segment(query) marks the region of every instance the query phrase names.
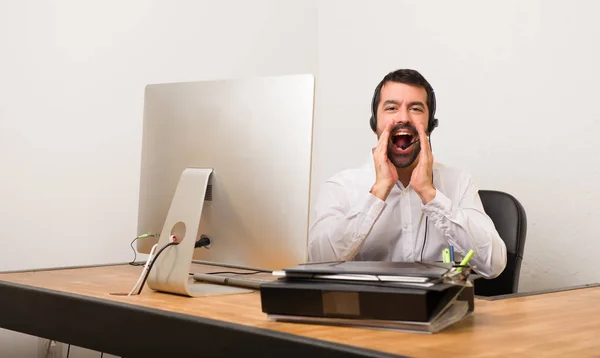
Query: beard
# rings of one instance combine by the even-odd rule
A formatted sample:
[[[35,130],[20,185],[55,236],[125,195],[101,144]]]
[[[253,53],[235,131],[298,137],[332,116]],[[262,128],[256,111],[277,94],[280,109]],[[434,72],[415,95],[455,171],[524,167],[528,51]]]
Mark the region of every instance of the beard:
[[[419,155],[421,149],[420,146],[420,142],[417,142],[410,147],[408,153],[404,154],[394,153],[390,152],[390,147],[394,144],[390,143],[388,146],[388,155],[387,155],[389,159],[396,168],[401,169],[409,167],[415,162]]]
[[[393,149],[396,145],[394,143],[393,138],[391,135],[388,143],[387,156],[390,161],[396,168],[401,169],[409,167],[413,164],[418,157],[421,150],[420,142],[415,143],[410,146],[404,153],[395,153]],[[410,139],[411,142],[418,138],[418,131],[413,125],[409,123],[404,124],[400,123],[391,128],[390,133],[394,133],[400,129],[407,130],[413,135]]]

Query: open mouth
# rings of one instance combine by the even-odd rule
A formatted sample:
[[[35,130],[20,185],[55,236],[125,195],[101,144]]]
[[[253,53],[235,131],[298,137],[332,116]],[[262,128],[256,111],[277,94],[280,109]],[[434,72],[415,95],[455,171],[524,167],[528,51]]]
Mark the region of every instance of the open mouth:
[[[398,148],[396,149],[402,150],[403,146],[407,146],[411,143],[412,143],[414,137],[412,133],[408,131],[404,130],[399,130],[395,132],[394,132],[391,138],[392,143]]]

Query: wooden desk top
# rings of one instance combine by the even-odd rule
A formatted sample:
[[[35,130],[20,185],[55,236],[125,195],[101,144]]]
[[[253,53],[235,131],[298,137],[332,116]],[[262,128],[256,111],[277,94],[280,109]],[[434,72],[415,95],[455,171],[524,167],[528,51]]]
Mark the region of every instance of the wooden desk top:
[[[146,287],[140,296],[116,296],[109,293],[127,293],[136,281],[142,268],[125,265],[109,266],[0,274],[0,281],[16,283],[174,312],[181,313],[312,338],[401,355],[447,357],[459,354],[466,357],[482,357],[503,355],[588,356],[600,354],[600,287],[590,288],[494,301],[476,300],[474,315],[441,332],[432,335],[370,329],[273,322],[268,320],[261,309],[259,292],[222,296],[190,298],[154,292]],[[220,268],[193,264],[193,272],[224,271]]]

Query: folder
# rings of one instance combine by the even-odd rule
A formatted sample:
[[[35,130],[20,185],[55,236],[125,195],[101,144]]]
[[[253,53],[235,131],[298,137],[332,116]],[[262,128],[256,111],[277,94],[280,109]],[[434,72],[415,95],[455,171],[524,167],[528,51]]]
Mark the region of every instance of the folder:
[[[468,280],[460,284],[449,282],[443,277],[453,266],[436,263],[410,263],[350,261],[346,262],[307,264],[282,270],[278,280],[261,285],[261,305],[268,318],[277,321],[369,327],[432,333],[438,332],[470,315],[474,310],[474,292],[472,282]],[[383,276],[417,278],[427,280],[420,283],[396,281],[373,281],[361,279],[353,279],[353,276]]]

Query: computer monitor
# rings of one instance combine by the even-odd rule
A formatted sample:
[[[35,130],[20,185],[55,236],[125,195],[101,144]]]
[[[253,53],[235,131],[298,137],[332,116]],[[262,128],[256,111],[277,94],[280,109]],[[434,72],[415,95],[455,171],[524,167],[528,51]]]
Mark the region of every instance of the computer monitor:
[[[285,76],[158,84],[147,85],[145,91],[138,229],[138,234],[152,233],[160,236],[160,240],[150,238],[138,240],[137,247],[140,253],[149,253],[154,243],[166,244],[170,232],[185,236],[179,245],[170,247],[158,258],[163,264],[153,268],[148,280],[150,287],[175,276],[187,282],[191,260],[195,260],[276,270],[307,261],[307,250],[313,121],[314,79],[313,75],[287,75]],[[209,248],[193,248],[193,244],[201,235],[209,236],[211,243]],[[199,216],[198,228],[193,222]]]

